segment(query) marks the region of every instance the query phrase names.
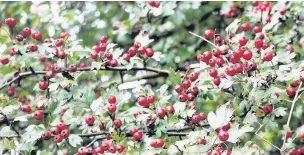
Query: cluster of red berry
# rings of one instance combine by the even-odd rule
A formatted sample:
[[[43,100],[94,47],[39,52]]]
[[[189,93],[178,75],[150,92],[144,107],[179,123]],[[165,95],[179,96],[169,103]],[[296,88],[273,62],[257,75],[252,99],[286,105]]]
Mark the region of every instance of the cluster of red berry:
[[[293,148],[289,151],[289,155],[303,155],[304,153],[304,148],[300,148],[296,149],[297,148]]]
[[[63,142],[62,141],[63,139],[67,139],[68,138],[70,134],[70,130],[68,129],[67,128],[66,124],[64,122],[60,122],[59,124],[55,126],[50,128],[50,130],[46,131],[44,131],[41,137],[44,140],[49,140],[52,136],[54,137],[54,141],[57,143]]]
[[[233,17],[237,15],[237,6],[234,4],[233,3],[230,7],[230,11],[226,12],[225,15],[227,18]]]
[[[122,145],[112,145],[108,142],[104,141],[101,145],[93,149],[90,147],[80,147],[77,152],[77,155],[83,155],[92,154],[96,155],[98,154],[102,154],[106,151],[110,152],[108,153],[114,153],[112,154],[119,152],[117,153],[122,153],[124,151],[125,147]]]
[[[220,146],[214,148],[208,152],[203,153],[202,155],[221,155],[222,154],[231,155],[232,152],[228,147],[225,151],[224,147]]]
[[[130,61],[130,58],[135,56],[137,53],[142,56],[145,55],[148,57],[152,57],[154,54],[154,50],[151,48],[147,48],[143,46],[138,42],[134,42],[133,46],[128,49],[127,54],[126,52],[123,56],[124,60],[129,61]]]

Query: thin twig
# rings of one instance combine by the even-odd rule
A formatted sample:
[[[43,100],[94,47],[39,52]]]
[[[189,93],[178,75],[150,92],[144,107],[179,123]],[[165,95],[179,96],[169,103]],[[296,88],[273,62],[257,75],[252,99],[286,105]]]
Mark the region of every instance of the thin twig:
[[[288,128],[290,127],[290,123],[293,111],[295,104],[298,99],[299,92],[303,89],[301,89],[302,83],[302,81],[299,85],[298,90],[297,90],[293,100],[291,108],[289,114],[287,122],[286,127],[285,133],[287,132]],[[287,135],[286,133],[285,136],[283,140],[283,143],[281,149],[281,154],[285,149],[285,145],[287,137]]]
[[[215,47],[217,47],[215,44],[201,36],[197,34],[190,31],[189,32],[189,33],[195,36],[200,38],[201,39],[202,39]]]

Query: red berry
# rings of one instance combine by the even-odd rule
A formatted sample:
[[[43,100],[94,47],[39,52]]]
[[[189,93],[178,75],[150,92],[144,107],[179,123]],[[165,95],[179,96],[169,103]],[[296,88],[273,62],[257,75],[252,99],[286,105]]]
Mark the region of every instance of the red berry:
[[[128,53],[131,57],[135,56],[137,52],[137,51],[136,47],[133,46],[129,48]]]
[[[110,145],[108,142],[104,141],[101,146],[103,146],[104,149],[107,150],[109,149]]]
[[[209,29],[205,31],[204,36],[206,39],[212,39],[213,38],[215,33],[214,30],[210,29]]]
[[[298,148],[297,151],[298,155],[303,155],[304,153],[304,148],[302,147],[303,148]]]
[[[294,52],[294,47],[291,45],[289,45],[286,47],[286,51],[291,53]]]
[[[227,67],[225,71],[227,75],[232,76],[233,76],[237,73],[236,69],[232,66],[228,67]]]
[[[101,47],[98,45],[94,46],[92,47],[94,48],[92,48],[95,53],[97,53],[101,52]]]
[[[179,99],[180,102],[184,102],[188,100],[188,96],[185,94],[180,94],[178,99]]]
[[[149,57],[152,57],[154,54],[154,50],[152,48],[148,48],[146,51],[146,55]]]
[[[199,118],[201,121],[207,119],[207,114],[203,112],[199,114],[198,113]]]
[[[41,138],[44,140],[49,140],[51,137],[51,132],[49,131],[44,131],[42,134]]]
[[[287,90],[286,91],[289,96],[294,96],[295,92],[296,94],[296,89],[293,87],[289,87],[285,89]]]
[[[248,41],[248,38],[246,37],[244,37],[239,40],[239,45],[242,46],[246,45]]]
[[[175,111],[175,109],[173,105],[169,105],[171,106],[167,106],[166,109],[168,113],[174,113]]]
[[[210,76],[215,78],[216,76],[217,78],[218,73],[216,69],[211,69],[210,71],[209,69],[209,74]]]
[[[69,33],[67,32],[61,32],[60,37],[62,39],[66,39],[69,35]]]
[[[107,48],[107,44],[103,43],[102,43],[100,44],[99,44],[101,51],[106,51]]]
[[[266,20],[267,23],[270,23],[271,21],[272,16],[271,18],[271,16],[267,16],[265,20]]]
[[[61,131],[61,135],[62,135],[64,139],[65,137],[65,139],[69,137],[70,133],[71,132],[67,129],[65,129]]]
[[[113,123],[113,125],[115,128],[119,128],[122,124],[122,121],[119,119],[115,119]]]
[[[216,77],[213,79],[213,83],[216,85],[218,85],[222,82],[221,81],[220,77]]]
[[[93,150],[93,154],[103,154],[105,149],[104,148],[103,146],[100,146],[98,147]]]
[[[297,149],[293,148],[289,151],[289,155],[298,155]]]
[[[68,67],[68,71],[72,73],[72,72],[76,72],[77,70],[77,66],[74,64],[70,64]]]
[[[148,104],[149,103],[154,103],[156,99],[157,98],[153,95],[151,95],[147,97]]]
[[[138,52],[141,54],[146,54],[147,52],[147,48],[146,48],[142,46],[139,48],[138,47]]]
[[[290,85],[293,87],[297,87],[299,85],[299,81],[295,80],[297,81],[295,81]]]
[[[32,33],[32,38],[33,38],[39,41],[42,40],[42,33],[38,31],[34,31],[36,32]]]
[[[117,149],[115,146],[110,146],[108,150],[110,153],[116,153]]]
[[[114,95],[110,95],[108,98],[108,102],[111,104],[115,104],[116,102],[116,97]]]
[[[228,140],[229,136],[228,132],[221,130],[220,130],[218,134],[218,136],[219,140],[224,141]]]
[[[55,43],[55,46],[58,47],[62,46],[63,42],[63,40],[61,39],[57,39]]]
[[[111,104],[107,106],[108,111],[111,113],[115,113],[115,112],[117,108],[115,104]]]
[[[214,67],[216,64],[216,59],[210,59],[208,63],[209,66]]]
[[[272,112],[273,110],[273,106],[271,104],[267,104],[263,106],[263,111],[267,114]]]
[[[146,97],[139,97],[137,101],[139,105],[140,105],[146,108],[149,107],[149,103]]]
[[[184,89],[183,85],[176,85],[175,88],[174,88],[177,93],[179,93],[184,92],[185,88]]]
[[[16,40],[20,42],[21,40],[22,42],[24,38],[21,34],[17,34],[19,35],[16,35]]]
[[[53,78],[55,75],[53,71],[51,70],[50,70],[46,72],[46,77],[49,78]]]
[[[95,121],[95,117],[92,115],[88,116],[85,118],[85,120],[86,124],[89,125],[93,125]]]
[[[136,129],[138,128],[133,128],[130,130],[130,134],[133,135],[140,130]]]
[[[31,112],[31,107],[28,105],[22,105],[21,107],[22,111],[27,112]]]
[[[140,141],[142,139],[143,135],[144,134],[140,131],[136,132],[133,134],[133,136],[137,141]]]
[[[271,61],[273,57],[273,53],[272,52],[269,52],[265,53],[265,54],[263,58],[264,61]]]
[[[156,113],[158,117],[163,118],[164,118],[166,114],[166,110],[164,108],[160,108],[158,109],[157,109]]]
[[[15,88],[10,86],[10,88],[9,86],[7,92],[9,96],[13,96],[15,93]]]
[[[92,59],[97,59],[98,55],[98,53],[93,51],[90,56]]]
[[[246,50],[246,52],[245,50],[242,57],[246,60],[250,60],[251,59],[253,55],[251,51],[250,50]]]
[[[79,66],[82,68],[85,68],[87,65],[85,61],[84,61],[82,62],[81,62]]]
[[[229,130],[231,126],[230,123],[228,123],[222,127],[222,130],[227,131]]]
[[[6,24],[10,27],[14,27],[16,24],[16,19],[14,18],[6,18],[5,20]]]
[[[198,80],[199,74],[198,72],[194,72],[190,74],[190,79],[191,81],[195,81],[197,78]]]
[[[254,33],[258,33],[262,32],[262,27],[258,25],[254,27],[253,30]]]
[[[258,6],[259,5],[259,1],[253,1],[252,4],[254,6]]]
[[[130,57],[131,57],[129,53],[125,53],[123,56],[124,60],[126,61],[130,61]]]
[[[58,52],[57,55],[58,58],[63,59],[67,56],[64,50],[62,50]]]
[[[2,57],[1,56],[0,61],[3,65],[8,64],[9,60],[8,57],[4,56],[6,57]]]
[[[57,126],[57,128],[61,131],[65,129],[66,129],[66,124],[62,122],[60,122]]]
[[[197,144],[200,144],[205,145],[207,143],[205,139],[203,138],[199,138],[201,139],[197,140]]]
[[[44,81],[40,81],[39,84],[39,88],[42,90],[44,90],[48,88],[48,82]]]
[[[31,29],[27,27],[25,27],[24,29],[23,27],[22,33],[24,37],[30,36],[31,34]]]
[[[263,47],[263,40],[262,39],[258,39],[254,41],[254,45],[257,49],[261,49],[259,48]]]
[[[281,8],[283,9],[279,9],[281,10],[279,11],[281,15],[285,15],[287,11],[287,9],[285,8]]]
[[[35,44],[32,43],[28,45],[28,50],[32,52],[34,52],[38,50],[38,46]]]
[[[40,120],[44,118],[44,114],[43,111],[39,110],[40,111],[36,111],[33,115],[33,118],[37,120]]]
[[[234,56],[241,58],[243,56],[244,50],[240,49],[239,49],[234,52]]]
[[[109,61],[108,60],[108,65],[112,66],[110,67],[114,67],[118,66],[118,60],[117,59],[113,59]]]
[[[200,117],[197,115],[193,115],[191,119],[191,122],[194,124],[198,123],[200,121]]]
[[[77,155],[87,155],[87,147],[80,147],[77,151]]]
[[[234,56],[236,55],[231,55],[230,58],[230,62],[234,64],[235,64],[240,62],[240,57]]]
[[[124,150],[124,146],[122,145],[118,145],[117,147],[117,151],[120,153],[122,153]]]
[[[12,47],[11,47],[8,49],[10,56],[14,56],[16,53],[15,49]]]
[[[292,136],[292,132],[290,131],[286,131],[285,134],[286,137],[288,138]]]
[[[196,106],[195,102],[189,102],[187,105],[187,109],[192,110],[190,109],[195,109],[196,107]]]
[[[190,81],[192,80],[186,80],[182,83],[183,85],[183,87],[187,89],[188,88],[190,87],[192,82]]]
[[[107,43],[108,40],[108,36],[103,36],[99,39],[100,43]]]
[[[43,54],[40,54],[39,57],[40,61],[43,62],[47,59],[46,58]]]
[[[240,26],[243,31],[247,31],[250,30],[251,25],[249,23],[245,23]]]

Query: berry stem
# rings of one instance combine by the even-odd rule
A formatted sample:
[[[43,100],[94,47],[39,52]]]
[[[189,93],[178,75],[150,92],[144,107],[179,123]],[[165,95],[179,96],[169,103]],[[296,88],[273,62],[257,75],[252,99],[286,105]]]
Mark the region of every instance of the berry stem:
[[[302,92],[299,96],[299,93],[302,89],[301,90],[302,83],[303,82],[301,82],[298,87],[298,90],[297,90],[294,98],[292,102],[292,104],[289,114],[287,122],[285,132],[283,133],[286,133],[286,132],[290,126],[290,123],[293,111],[295,104],[298,99],[298,97],[301,96]],[[281,149],[280,148],[281,154],[284,154],[286,141],[287,137],[287,135],[285,134],[283,141],[283,143]]]

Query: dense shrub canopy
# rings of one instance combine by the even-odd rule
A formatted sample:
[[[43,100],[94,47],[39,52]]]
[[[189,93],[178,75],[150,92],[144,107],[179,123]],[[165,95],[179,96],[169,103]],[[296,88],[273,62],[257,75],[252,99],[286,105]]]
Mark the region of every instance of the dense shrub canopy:
[[[1,154],[121,154],[194,154],[221,155],[262,154],[283,154],[304,155],[303,96],[304,67],[302,42],[304,13],[304,2],[167,2],[149,1],[147,2],[0,2],[0,115],[0,146]]]

